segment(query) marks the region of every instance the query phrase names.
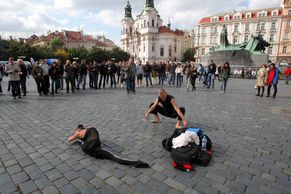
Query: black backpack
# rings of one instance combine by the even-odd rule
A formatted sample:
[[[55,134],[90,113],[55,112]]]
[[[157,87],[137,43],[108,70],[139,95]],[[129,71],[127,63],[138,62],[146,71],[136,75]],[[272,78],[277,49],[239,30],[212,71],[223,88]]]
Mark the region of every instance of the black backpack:
[[[171,157],[174,161],[182,163],[188,163],[186,164],[193,163],[199,155],[200,149],[200,147],[193,142],[192,142],[187,145],[179,148],[173,149],[172,149],[171,153]]]
[[[185,132],[186,129],[175,129],[174,133],[168,138],[165,138],[162,142],[163,147],[167,150],[170,151],[172,151],[172,147],[173,143],[172,145],[172,140],[180,135]]]

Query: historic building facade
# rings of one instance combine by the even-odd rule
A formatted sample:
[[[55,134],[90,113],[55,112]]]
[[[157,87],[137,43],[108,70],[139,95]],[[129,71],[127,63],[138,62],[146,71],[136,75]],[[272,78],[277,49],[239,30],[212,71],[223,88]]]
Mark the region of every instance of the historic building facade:
[[[280,37],[280,44],[278,56],[278,63],[285,64],[291,64],[291,0],[283,0],[282,3],[282,21]]]
[[[268,41],[271,45],[265,52],[270,55],[269,59],[273,62],[277,62],[278,58],[280,38],[280,34],[283,10],[280,6],[276,8],[271,8],[256,10],[251,10],[239,12],[234,12],[214,15],[214,16],[203,18],[201,20],[195,29],[195,46],[197,50],[196,55],[197,62],[200,62],[203,56],[209,52],[212,48],[220,44],[220,35],[224,25],[227,27],[228,37],[230,44],[241,44],[246,42],[250,39],[252,35],[260,33],[266,41]],[[290,49],[291,52],[291,46]]]
[[[129,53],[136,59],[140,60],[144,63],[147,61],[151,62],[156,61],[166,61],[170,60],[177,61],[182,61],[182,50],[186,49],[183,41],[189,42],[189,38],[185,38],[185,34],[184,31],[178,30],[172,30],[170,24],[163,26],[163,21],[160,16],[158,12],[154,6],[154,0],[146,0],[145,8],[142,11],[134,20],[131,13],[132,9],[128,0],[125,10],[125,15],[122,21],[121,44],[121,48],[125,51]],[[190,43],[190,47],[192,46]]]

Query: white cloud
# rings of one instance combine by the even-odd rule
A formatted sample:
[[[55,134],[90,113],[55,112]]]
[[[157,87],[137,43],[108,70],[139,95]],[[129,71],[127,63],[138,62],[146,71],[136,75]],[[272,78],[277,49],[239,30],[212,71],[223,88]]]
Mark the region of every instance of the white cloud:
[[[265,8],[276,7],[280,7],[280,1],[278,0],[266,0],[268,1],[264,0],[249,0],[249,6],[248,4],[249,9],[258,9]]]
[[[85,17],[85,19],[89,20],[91,22],[97,22],[108,26],[115,27],[117,28],[121,26],[122,13],[111,10],[103,10],[98,13],[97,14],[92,12],[88,13]]]

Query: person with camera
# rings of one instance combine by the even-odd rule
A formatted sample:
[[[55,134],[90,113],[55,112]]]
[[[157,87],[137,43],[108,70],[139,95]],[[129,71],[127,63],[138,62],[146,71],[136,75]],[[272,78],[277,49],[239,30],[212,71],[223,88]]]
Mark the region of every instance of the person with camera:
[[[18,63],[14,63],[14,59],[11,57],[10,56],[8,64],[5,67],[5,72],[9,75],[11,87],[12,87],[12,94],[15,100],[17,95],[18,96],[20,100],[21,96],[20,87],[20,79],[19,72],[21,72],[20,68]]]

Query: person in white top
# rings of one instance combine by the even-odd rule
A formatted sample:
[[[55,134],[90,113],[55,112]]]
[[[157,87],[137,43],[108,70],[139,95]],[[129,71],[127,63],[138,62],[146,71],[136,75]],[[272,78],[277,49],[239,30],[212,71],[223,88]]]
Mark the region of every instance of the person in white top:
[[[180,87],[181,87],[183,72],[183,68],[179,62],[178,65],[175,70],[176,75],[177,79],[177,86],[176,84],[177,88]]]

